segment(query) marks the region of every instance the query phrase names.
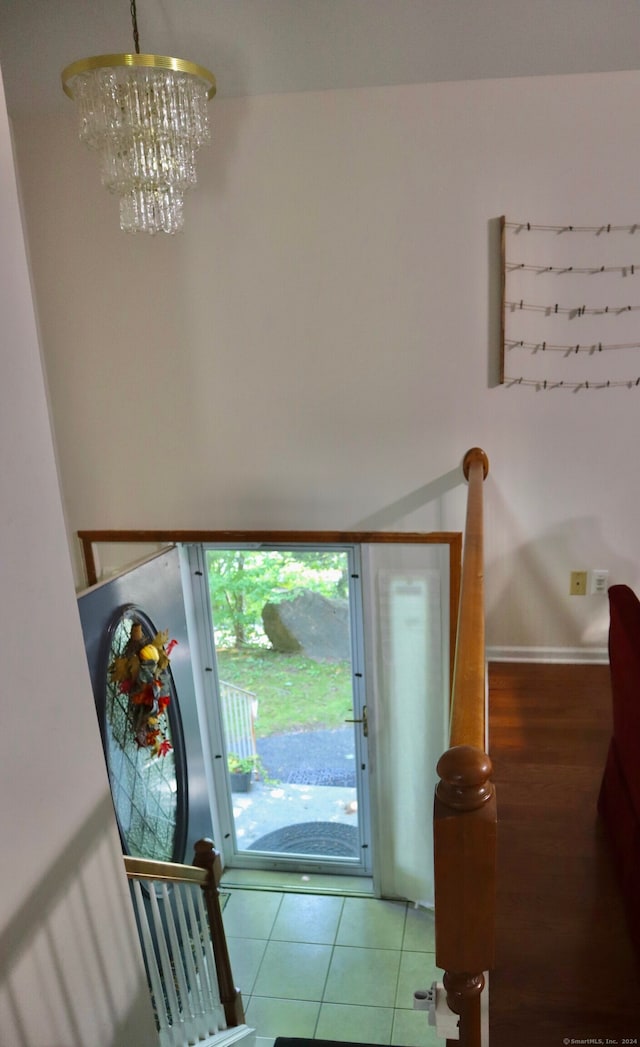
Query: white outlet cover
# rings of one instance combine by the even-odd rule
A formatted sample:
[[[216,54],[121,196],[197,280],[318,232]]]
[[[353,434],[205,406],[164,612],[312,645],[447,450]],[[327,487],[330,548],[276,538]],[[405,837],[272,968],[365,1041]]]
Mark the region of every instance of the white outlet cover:
[[[595,595],[606,594],[608,587],[609,571],[606,569],[593,569],[588,572],[588,591],[590,595]]]

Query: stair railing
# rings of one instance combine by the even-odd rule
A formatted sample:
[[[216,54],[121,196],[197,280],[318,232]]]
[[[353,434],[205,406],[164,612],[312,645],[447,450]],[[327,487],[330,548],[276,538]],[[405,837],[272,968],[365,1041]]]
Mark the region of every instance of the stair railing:
[[[495,791],[490,778],[493,769],[486,751],[486,687],[483,564],[483,483],[488,471],[488,459],[483,450],[475,447],[466,453],[462,467],[468,483],[467,511],[464,537],[460,601],[452,690],[449,747],[438,762],[434,814],[436,964],[445,971],[443,982],[450,1010],[459,1016],[458,1029],[460,1047],[481,1047],[481,995],[485,982],[484,973],[494,966],[497,820]]]
[[[193,866],[124,856],[125,870],[130,881],[159,1033],[161,1047],[180,1047],[196,1044],[206,1047],[214,1042],[223,1029],[244,1025],[244,1012],[240,992],[234,985],[224,928],[218,887],[221,873],[220,857],[210,839],[196,842]]]

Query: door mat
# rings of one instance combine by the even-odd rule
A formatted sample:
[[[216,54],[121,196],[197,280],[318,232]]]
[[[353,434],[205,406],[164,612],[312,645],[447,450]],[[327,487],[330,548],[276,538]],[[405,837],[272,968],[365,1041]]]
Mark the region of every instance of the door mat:
[[[360,858],[358,832],[354,826],[335,822],[307,822],[287,826],[269,833],[252,843],[248,849],[270,852],[320,856]]]

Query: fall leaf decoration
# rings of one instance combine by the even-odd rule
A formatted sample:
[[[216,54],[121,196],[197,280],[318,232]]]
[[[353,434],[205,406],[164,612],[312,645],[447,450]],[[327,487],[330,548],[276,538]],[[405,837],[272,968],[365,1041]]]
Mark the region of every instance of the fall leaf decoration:
[[[151,756],[165,756],[173,747],[167,736],[167,710],[170,700],[169,666],[171,653],[178,641],[168,639],[168,631],[156,633],[151,639],[145,635],[141,623],[133,622],[129,638],[122,654],[114,659],[109,667],[109,679],[117,685],[120,692],[129,697],[127,714],[137,746],[149,750]]]

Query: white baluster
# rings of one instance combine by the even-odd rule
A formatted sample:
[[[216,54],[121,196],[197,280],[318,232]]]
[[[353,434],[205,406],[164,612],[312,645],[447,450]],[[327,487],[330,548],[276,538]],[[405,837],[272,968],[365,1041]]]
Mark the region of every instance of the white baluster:
[[[148,921],[146,909],[139,880],[133,880],[133,886],[134,896],[141,933],[143,949],[147,965],[159,1028],[160,1047],[171,1047],[172,1038],[161,978],[156,959],[153,941]]]
[[[189,1043],[193,1042],[195,1038],[193,1015],[189,990],[185,973],[184,958],[184,951],[189,950],[190,944],[188,939],[181,944],[177,933],[171,899],[167,885],[163,883],[161,889],[166,924],[168,932],[175,980],[177,982],[180,1001],[180,1011],[184,1032]]]
[[[199,929],[189,925],[186,918],[183,896],[188,894],[194,888],[184,884],[175,884],[174,889],[174,899],[181,939],[183,943],[183,955],[187,971],[190,990],[190,1006],[192,1018],[194,1025],[194,1034],[196,1041],[208,1035],[209,1031],[205,1011],[205,1005],[194,960],[195,938]]]
[[[198,888],[196,892],[191,892],[188,897],[188,904],[192,926],[204,929],[204,933],[194,936],[197,942],[198,969],[200,973],[200,983],[204,998],[206,1010],[215,1024],[214,1032],[226,1027],[219,998],[216,967],[209,964],[205,950],[205,944],[210,942],[209,927],[205,909],[203,918],[204,902],[201,889]],[[199,917],[196,912],[196,908],[200,915]]]
[[[171,1030],[173,1047],[182,1047],[188,1042],[184,1033],[184,1024],[180,1009],[168,950],[165,935],[154,884],[150,883],[150,891],[151,909],[153,918],[154,928],[156,935],[164,986],[171,1014]]]
[[[202,936],[205,955],[205,966],[208,973],[212,994],[214,1001],[214,1006],[222,1012],[222,1006],[220,1002],[218,981],[216,964],[211,935],[208,933]],[[203,892],[201,890],[197,895],[197,903],[200,925],[209,928],[208,919]]]

